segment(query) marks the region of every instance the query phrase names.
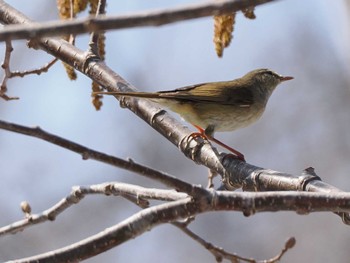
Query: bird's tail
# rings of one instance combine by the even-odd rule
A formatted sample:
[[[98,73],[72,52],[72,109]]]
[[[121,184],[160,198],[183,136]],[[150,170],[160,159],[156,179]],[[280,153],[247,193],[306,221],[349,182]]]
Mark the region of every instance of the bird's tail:
[[[150,99],[155,98],[159,98],[160,96],[160,94],[159,93],[145,92],[108,92],[104,92],[100,91],[102,92],[93,92],[92,95],[107,95],[122,96],[129,97],[144,98],[148,98]]]

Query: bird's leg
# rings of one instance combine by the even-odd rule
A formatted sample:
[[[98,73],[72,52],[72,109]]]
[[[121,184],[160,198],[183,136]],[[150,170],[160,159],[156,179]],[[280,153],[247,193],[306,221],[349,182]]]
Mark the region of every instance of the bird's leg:
[[[190,138],[191,137],[194,139],[198,137],[200,137],[205,140],[208,140],[208,138],[205,133],[204,129],[201,128],[201,127],[194,125],[199,131],[200,132],[194,132],[190,134]]]
[[[203,139],[207,141],[209,141],[209,139],[206,133],[205,134],[205,130],[200,127],[196,125],[192,125],[195,126],[199,131],[200,132],[195,132],[191,133],[190,137],[191,136],[193,138],[201,137]]]
[[[207,138],[212,141],[226,149],[233,153],[235,158],[237,157],[240,160],[245,162],[245,158],[243,154],[242,153],[227,145],[218,140],[213,137],[207,135]]]
[[[238,151],[216,139],[211,135],[210,136],[210,132],[206,132],[206,130],[205,130],[200,127],[196,125],[194,125],[199,131],[199,135],[196,136],[200,136],[212,141],[226,149],[233,153],[235,156],[233,157],[236,157],[241,160],[245,162],[245,159],[243,154]]]

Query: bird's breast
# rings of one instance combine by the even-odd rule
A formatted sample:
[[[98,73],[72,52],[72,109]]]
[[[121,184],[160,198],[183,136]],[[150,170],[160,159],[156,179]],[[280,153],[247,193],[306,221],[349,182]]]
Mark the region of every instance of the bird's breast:
[[[181,115],[184,120],[190,123],[201,127],[204,129],[211,126],[215,127],[215,131],[231,131],[248,126],[258,120],[261,116],[265,108],[265,105],[257,105],[257,104],[249,106],[227,105],[223,105],[210,103],[206,104],[202,103],[185,103],[181,105],[175,104],[169,107],[172,111],[176,112]]]

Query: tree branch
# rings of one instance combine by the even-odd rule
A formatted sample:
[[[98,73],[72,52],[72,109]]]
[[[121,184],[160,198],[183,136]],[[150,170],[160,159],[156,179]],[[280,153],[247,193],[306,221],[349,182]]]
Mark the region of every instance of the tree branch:
[[[120,223],[86,239],[63,248],[39,255],[14,261],[16,262],[56,262],[79,261],[96,255],[136,237],[160,224],[167,223],[197,215],[205,212],[214,211],[241,211],[247,216],[252,215],[257,212],[268,211],[295,211],[300,214],[307,214],[311,212],[323,211],[346,212],[350,211],[350,193],[335,194],[296,192],[270,192],[260,193],[238,192],[216,191],[193,186],[193,188],[200,189],[200,195],[186,198],[151,207],[143,210],[133,215]]]
[[[98,161],[130,171],[134,172],[142,176],[155,180],[164,184],[169,187],[174,188],[186,193],[192,194],[192,185],[185,182],[175,177],[151,168],[142,165],[130,160],[127,161],[101,152],[94,150],[88,148],[84,146],[55,135],[49,133],[43,130],[38,127],[33,128],[7,122],[0,120],[0,129],[2,129],[38,138],[44,140],[61,147],[77,153],[82,155],[84,160],[90,159]]]
[[[230,253],[224,250],[223,248],[216,246],[202,238],[190,230],[185,223],[174,222],[172,224],[205,248],[214,256],[217,262],[222,262],[223,258],[232,262],[245,262],[256,263],[261,261],[255,261],[255,259],[243,257],[235,253]],[[285,253],[295,245],[296,241],[294,237],[290,237],[286,242],[284,247],[279,254],[272,258],[267,260],[261,262],[267,263],[274,263],[280,260]]]
[[[8,26],[2,29],[0,33],[0,41],[12,39],[30,39],[44,37],[72,34],[78,34],[116,29],[150,26],[158,26],[186,20],[216,15],[224,13],[232,13],[253,6],[255,6],[277,0],[223,0],[221,1],[213,1],[205,3],[191,5],[175,8],[150,11],[145,11],[138,13],[114,16],[105,16],[91,17],[83,19],[78,19],[63,21],[60,20],[42,23],[34,23],[18,26],[19,25]],[[12,12],[4,1],[0,0],[0,16],[6,15],[7,12]]]
[[[187,194],[176,192],[173,190],[165,190],[146,188],[129,184],[112,182],[114,183],[104,183],[87,187],[79,186],[72,187],[71,193],[67,196],[48,209],[39,214],[27,214],[25,219],[12,223],[11,224],[0,228],[0,236],[7,234],[14,234],[27,228],[30,226],[49,221],[54,221],[58,215],[59,215],[67,209],[81,201],[86,195],[99,194],[121,196],[133,202],[137,203],[137,205],[143,208],[149,207],[145,202],[145,199],[150,199],[166,201],[173,201],[183,199],[187,197]]]

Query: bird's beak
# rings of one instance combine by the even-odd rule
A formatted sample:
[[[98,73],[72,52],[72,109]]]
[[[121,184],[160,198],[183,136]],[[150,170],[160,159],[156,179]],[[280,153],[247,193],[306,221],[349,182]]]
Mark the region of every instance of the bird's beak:
[[[280,81],[281,79],[281,82],[290,80],[294,79],[294,77],[288,76],[281,76]]]

